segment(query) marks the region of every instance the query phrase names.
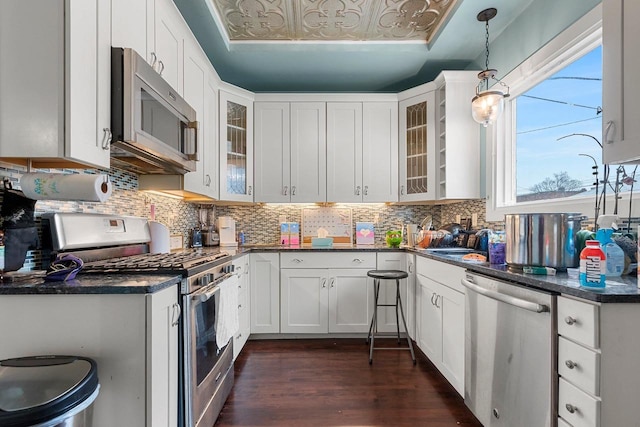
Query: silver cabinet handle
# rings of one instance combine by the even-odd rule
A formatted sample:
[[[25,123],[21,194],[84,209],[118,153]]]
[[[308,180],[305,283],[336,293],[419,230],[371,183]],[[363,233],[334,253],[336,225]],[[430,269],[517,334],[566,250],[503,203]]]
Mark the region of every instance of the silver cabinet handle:
[[[330,281],[330,288],[333,288],[335,285],[335,277],[332,277]]]
[[[607,144],[610,144],[614,142],[614,138],[609,138],[609,134],[612,128],[613,130],[613,135],[615,135],[615,122],[613,121],[608,121],[606,125],[605,131],[604,134],[604,139]]]
[[[283,195],[286,195],[284,196],[288,195],[288,186],[284,186],[283,193]]]
[[[191,121],[187,123],[187,129],[193,132],[193,145],[194,149],[192,154],[186,154],[189,160],[199,161],[198,144],[198,137],[199,121]],[[170,96],[173,95],[170,91],[169,93]]]
[[[210,175],[208,173],[205,178],[205,186],[210,187],[211,185],[212,180]]]
[[[297,264],[299,264],[303,262],[303,260],[297,258],[293,258],[295,259],[292,259],[292,263],[293,262]]]
[[[365,261],[365,260],[358,258],[354,258],[352,262],[357,263],[364,263]]]
[[[442,297],[441,295],[437,295],[435,300],[435,304],[436,308],[441,308],[441,305],[439,305],[439,301],[440,302]]]
[[[103,128],[103,132],[102,147],[103,150],[108,150],[110,149],[110,145],[112,141],[112,137],[113,135],[110,129],[111,128],[105,127],[107,128]]]
[[[238,306],[238,309],[242,309],[242,305],[240,303]]]
[[[461,284],[470,290],[495,300],[503,302],[516,307],[525,309],[529,311],[540,313],[551,311],[548,306],[517,298],[481,287],[465,279],[461,279]]]
[[[159,64],[159,72],[160,76],[162,76],[162,72],[163,72],[165,67],[163,61],[159,61],[158,66]]]
[[[291,189],[291,195],[294,196],[296,195],[296,186],[292,186]]]
[[[252,185],[248,186],[248,195],[252,195],[252,186],[250,186]]]
[[[570,316],[566,316],[564,320],[567,325],[573,325],[579,322],[578,321],[578,320]]]
[[[408,268],[409,273],[413,273],[413,263],[409,263]]]
[[[150,65],[155,68],[155,67],[157,61],[157,57],[154,51],[150,53],[151,59],[151,63]]]
[[[569,413],[574,414],[572,413],[579,412],[579,409],[575,406],[571,404],[566,404],[565,407]]]
[[[179,304],[175,303],[172,307],[172,319],[171,326],[173,327],[178,325],[179,324],[179,320],[181,316],[181,308]]]
[[[400,190],[400,194],[403,195],[404,195],[404,185],[402,185]]]
[[[432,293],[431,300],[431,304],[435,306],[434,297],[435,299],[436,295],[435,293]]]
[[[322,283],[321,287],[324,288],[326,288],[326,278],[323,278],[321,283]]]
[[[569,369],[573,369],[578,366],[578,364],[570,360],[567,360],[565,363],[565,364]]]
[[[368,195],[368,186],[364,186],[364,194],[365,196]]]
[[[360,195],[361,190],[361,186],[357,186],[356,189],[355,193],[356,195]]]

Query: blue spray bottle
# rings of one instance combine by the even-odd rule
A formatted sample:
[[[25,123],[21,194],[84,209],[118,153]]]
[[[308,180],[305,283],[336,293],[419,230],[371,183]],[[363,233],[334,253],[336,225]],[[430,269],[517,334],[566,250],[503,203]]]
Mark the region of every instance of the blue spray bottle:
[[[612,238],[613,232],[618,229],[616,222],[619,218],[615,215],[602,215],[598,217],[597,223],[599,228],[596,234],[596,240],[598,240],[606,256],[606,277],[616,277],[621,276],[625,266],[625,256],[623,251],[615,242]]]

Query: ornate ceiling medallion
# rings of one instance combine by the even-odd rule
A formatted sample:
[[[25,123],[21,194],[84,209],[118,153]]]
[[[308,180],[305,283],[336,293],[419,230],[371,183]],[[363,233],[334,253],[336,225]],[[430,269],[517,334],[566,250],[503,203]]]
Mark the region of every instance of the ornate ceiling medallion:
[[[437,33],[458,0],[210,0],[230,42],[241,41],[389,41],[397,42],[410,41],[426,41],[428,44]]]

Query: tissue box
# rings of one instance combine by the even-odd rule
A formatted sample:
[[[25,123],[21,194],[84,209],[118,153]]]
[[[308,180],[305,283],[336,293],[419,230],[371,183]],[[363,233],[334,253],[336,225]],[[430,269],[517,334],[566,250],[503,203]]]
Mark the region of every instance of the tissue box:
[[[312,246],[319,247],[332,247],[333,243],[333,238],[323,238],[313,237],[312,240]]]
[[[374,228],[374,224],[370,222],[356,222],[356,245],[369,244],[374,244],[374,235],[375,237]]]

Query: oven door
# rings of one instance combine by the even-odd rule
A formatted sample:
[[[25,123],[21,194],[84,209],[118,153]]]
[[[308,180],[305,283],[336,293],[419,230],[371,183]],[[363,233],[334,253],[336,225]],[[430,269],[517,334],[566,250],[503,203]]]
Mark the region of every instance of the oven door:
[[[209,285],[191,294],[183,296],[185,307],[184,329],[185,333],[184,339],[185,385],[186,400],[185,405],[188,427],[196,424],[207,409],[217,389],[224,379],[227,372],[232,364],[233,351],[229,351],[232,340],[222,348],[218,348],[216,337],[217,316],[219,312],[220,296],[220,288],[216,285]]]

